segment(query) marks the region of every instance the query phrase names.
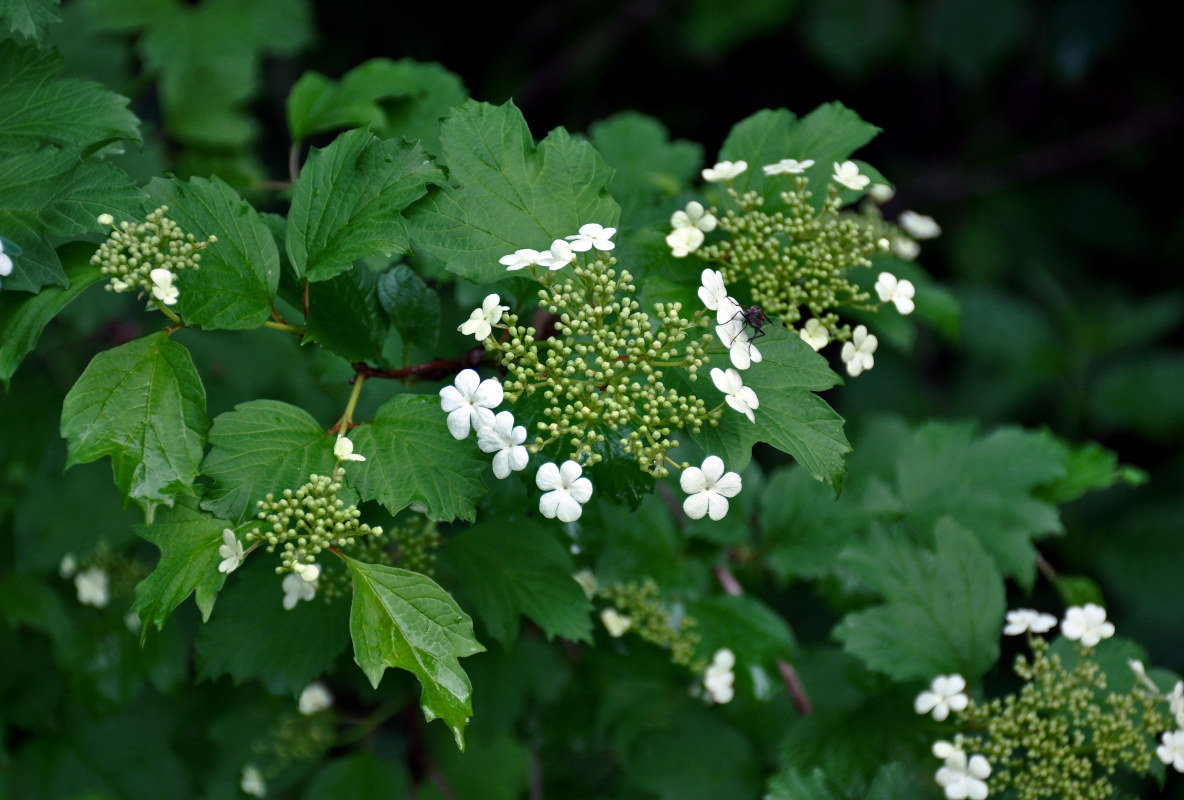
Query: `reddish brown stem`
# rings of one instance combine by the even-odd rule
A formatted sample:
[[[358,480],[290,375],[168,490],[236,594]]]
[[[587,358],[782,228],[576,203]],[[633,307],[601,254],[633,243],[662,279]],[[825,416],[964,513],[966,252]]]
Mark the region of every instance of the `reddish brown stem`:
[[[778,660],[778,667],[785,686],[799,714],[803,716],[812,715],[812,704],[800,679],[793,666],[783,660]]]
[[[360,362],[352,364],[356,373],[351,384],[360,376],[366,378],[380,378],[396,380],[403,380],[414,377],[424,380],[441,380],[466,368],[474,368],[482,363],[485,353],[484,347],[477,347],[469,351],[459,358],[451,359],[438,359],[397,369],[381,370]]]

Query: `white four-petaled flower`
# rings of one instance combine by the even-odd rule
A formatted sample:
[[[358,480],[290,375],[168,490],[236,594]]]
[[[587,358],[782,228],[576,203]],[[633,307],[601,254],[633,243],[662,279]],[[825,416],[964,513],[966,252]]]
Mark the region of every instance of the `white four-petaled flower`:
[[[773,164],[766,165],[762,167],[763,171],[766,176],[771,176],[779,174],[802,174],[807,169],[814,165],[815,161],[811,159],[800,161],[790,158],[785,158]]]
[[[742,480],[736,472],[725,472],[725,464],[718,456],[710,455],[702,463],[701,467],[689,467],[683,471],[680,477],[681,488],[689,495],[684,501],[683,510],[691,519],[700,519],[706,515],[713,520],[723,519],[729,509],[729,498],[736,496],[742,490]]]
[[[722,324],[732,320],[742,310],[738,302],[733,298],[729,296],[721,274],[718,270],[708,268],[701,271],[701,285],[698,290],[698,295],[706,308],[717,312],[717,322]]]
[[[0,241],[0,277],[5,277],[11,274],[13,269],[13,263],[10,256],[4,253],[3,243]]]
[[[266,785],[261,773],[254,765],[247,765],[242,768],[240,784],[240,788],[244,793],[258,798],[262,798],[266,797]]]
[[[540,260],[543,254],[538,251],[531,249],[519,249],[512,254],[504,256],[498,262],[506,267],[508,272],[522,269],[529,266],[540,265]]]
[[[874,366],[874,353],[878,346],[878,340],[876,336],[869,334],[865,325],[858,325],[852,333],[852,339],[844,344],[841,353],[841,357],[850,376],[856,377]]]
[[[734,367],[741,370],[746,370],[754,363],[759,363],[763,357],[753,342],[753,335],[746,330],[746,325],[743,315],[737,313],[728,321],[723,324],[716,326],[716,336],[724,346],[729,347],[729,357]]]
[[[951,675],[939,675],[933,680],[929,689],[920,693],[915,700],[914,707],[917,714],[931,714],[936,721],[944,721],[951,711],[962,711],[967,707],[969,699],[964,692],[966,685],[964,678],[956,673]]]
[[[869,197],[877,204],[882,205],[888,202],[895,196],[895,189],[887,184],[878,183],[872,185],[868,191]]]
[[[619,638],[630,629],[632,623],[632,619],[625,615],[620,614],[615,608],[606,608],[601,613],[601,620],[610,636],[614,638]]]
[[[698,249],[705,240],[705,235],[701,229],[691,226],[675,228],[665,239],[666,243],[671,249],[673,258],[683,258]]]
[[[956,749],[947,757],[943,766],[936,772],[935,780],[943,788],[947,800],[984,800],[989,794],[986,778],[991,774],[991,766],[984,756],[978,754],[968,757],[964,751]]]
[[[317,586],[316,582],[309,582],[303,579],[301,574],[292,573],[285,576],[282,582],[282,589],[284,593],[283,606],[285,610],[292,610],[300,600],[309,601],[315,597]]]
[[[492,426],[494,421],[493,409],[503,402],[504,392],[502,386],[495,378],[481,381],[476,371],[471,369],[465,369],[458,374],[453,386],[446,386],[439,391],[442,410],[448,414],[447,427],[455,439],[465,439],[469,434],[470,426],[479,432],[483,428]]]
[[[1040,634],[1045,633],[1054,628],[1058,621],[1056,617],[1050,614],[1038,612],[1032,609],[1015,609],[1007,612],[1005,626],[1003,631],[1004,635],[1011,636],[1020,635],[1029,631]]]
[[[714,183],[728,181],[746,171],[748,166],[747,162],[741,160],[736,162],[726,161],[717,162],[713,167],[702,170],[702,176],[705,181]]]
[[[829,330],[816,318],[810,318],[804,325],[799,334],[801,339],[811,346],[815,351],[819,351],[830,342]]]
[[[324,684],[318,681],[314,681],[304,688],[298,700],[298,710],[303,715],[310,715],[329,709],[333,704],[333,696]]]
[[[913,239],[923,240],[937,238],[941,233],[941,228],[933,218],[907,209],[899,215],[898,223]]]
[[[611,237],[616,234],[616,228],[606,228],[596,223],[588,223],[580,227],[578,233],[565,237],[571,244],[571,250],[578,252],[585,252],[594,248],[601,251],[608,251],[615,248],[615,243],[611,241]]]
[[[672,215],[670,221],[673,229],[688,228],[696,228],[705,234],[714,231],[718,223],[718,219],[705,209],[703,205],[696,201],[689,201],[684,210],[675,211]]]
[[[712,662],[706,670],[703,681],[704,687],[712,701],[719,704],[726,704],[734,698],[734,677],[735,655],[729,648],[721,648],[714,654]]]
[[[1175,716],[1177,723],[1180,728],[1184,728],[1184,681],[1178,681],[1166,698],[1168,700],[1171,713]]]
[[[553,271],[560,270],[576,260],[576,252],[571,244],[563,239],[555,239],[548,250],[540,254],[537,263],[541,266]]]
[[[1068,639],[1078,641],[1087,648],[1091,648],[1097,645],[1101,640],[1110,638],[1115,634],[1115,626],[1106,620],[1106,612],[1104,608],[1092,603],[1087,603],[1082,607],[1076,606],[1068,608],[1061,626],[1062,634]]]
[[[108,577],[100,567],[92,567],[75,575],[74,579],[78,601],[83,604],[91,605],[97,608],[105,608],[109,602]]]
[[[176,276],[166,268],[154,268],[149,274],[153,285],[151,290],[152,296],[166,305],[175,305],[179,296],[179,289],[172,284]]]
[[[900,314],[905,315],[911,314],[915,307],[914,303],[915,287],[909,280],[899,280],[889,272],[880,272],[874,288],[882,302],[892,302]]]
[[[231,573],[241,565],[245,558],[243,546],[231,528],[225,528],[222,536],[223,542],[218,549],[218,555],[224,560],[219,564],[218,571],[227,574]]]
[[[485,453],[495,453],[492,465],[495,476],[500,479],[508,477],[511,472],[522,470],[527,466],[529,455],[527,449],[523,445],[528,432],[524,426],[515,426],[513,415],[508,411],[500,411],[494,418],[492,425],[478,430],[478,446]]]
[[[866,188],[870,182],[870,177],[861,174],[858,165],[849,160],[841,163],[833,162],[834,172],[831,178],[836,182],[854,191],[860,191]]]
[[[744,386],[741,376],[735,369],[729,368],[725,371],[714,367],[710,373],[713,382],[717,389],[725,394],[725,400],[731,408],[747,416],[751,422],[755,422],[753,411],[759,407],[759,401],[755,393],[751,388]]]
[[[540,512],[547,518],[557,518],[564,523],[578,520],[582,513],[582,505],[591,498],[593,491],[592,483],[588,478],[582,477],[582,467],[574,461],[568,460],[560,468],[550,462],[543,464],[536,474],[536,485],[545,492],[539,500]]]
[[[1173,732],[1163,732],[1161,739],[1161,744],[1156,750],[1156,754],[1164,764],[1172,766],[1178,772],[1184,772],[1184,730],[1178,730]]]
[[[472,311],[468,320],[458,326],[458,331],[465,335],[473,335],[478,342],[482,341],[492,333],[492,327],[500,321],[503,314],[509,307],[500,304],[500,296],[496,294],[490,294],[484,299],[481,307]]]
[[[906,261],[912,261],[920,254],[920,245],[915,241],[907,237],[897,236],[892,238],[890,246],[893,253],[898,257]]]
[[[356,461],[361,462],[367,460],[364,456],[354,453],[354,445],[351,439],[345,436],[339,436],[334,445],[334,452],[335,456],[338,461]]]

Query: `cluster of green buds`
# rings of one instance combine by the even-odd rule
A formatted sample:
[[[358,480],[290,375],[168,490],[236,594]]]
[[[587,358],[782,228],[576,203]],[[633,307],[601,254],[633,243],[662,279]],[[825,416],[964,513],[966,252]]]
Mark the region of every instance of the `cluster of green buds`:
[[[117,226],[111,214],[103,214],[98,217],[99,224],[112,228],[107,239],[91,257],[91,264],[101,267],[101,273],[110,277],[106,290],[118,292],[142,291],[163,305],[174,305],[180,293],[173,283],[177,274],[184,269],[198,269],[202,250],[218,240],[212,235],[200,242],[192,233],[185,233],[177,223],[165,216],[169,206],[162,206],[149,213],[143,223],[120,222]]]
[[[661,599],[658,586],[651,578],[640,583],[632,582],[609,586],[598,590],[598,595],[612,601],[613,607],[604,610],[600,616],[611,636],[618,637],[629,631],[634,632],[644,640],[669,651],[672,663],[689,668],[692,672],[701,673],[706,669],[708,663],[695,655],[700,639],[696,630],[697,620],[683,613],[680,604],[669,605]]]

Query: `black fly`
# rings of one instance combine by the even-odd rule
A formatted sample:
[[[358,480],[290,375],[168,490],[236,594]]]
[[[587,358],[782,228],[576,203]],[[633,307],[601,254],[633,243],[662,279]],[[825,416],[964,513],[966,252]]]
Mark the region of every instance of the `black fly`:
[[[746,308],[742,308],[728,321],[728,325],[738,319],[743,320],[740,330],[728,345],[730,348],[745,328],[752,328],[752,333],[748,335],[748,341],[752,342],[766,334],[762,327],[771,321],[758,304]]]

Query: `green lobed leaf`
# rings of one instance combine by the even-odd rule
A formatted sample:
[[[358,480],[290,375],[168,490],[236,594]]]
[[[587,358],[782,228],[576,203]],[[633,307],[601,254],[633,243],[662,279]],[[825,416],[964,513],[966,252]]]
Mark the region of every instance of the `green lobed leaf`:
[[[759,792],[759,773],[753,744],[720,716],[702,708],[689,707],[681,710],[671,719],[669,728],[643,735],[624,761],[625,772],[630,783],[666,800],[712,800],[720,798],[752,798]]]
[[[401,394],[390,399],[379,408],[372,422],[355,427],[350,433],[356,451],[368,459],[349,468],[349,479],[363,500],[376,500],[393,514],[415,501],[423,503],[431,519],[444,520],[461,519],[472,522],[476,515],[476,501],[488,491],[481,477],[489,458],[481,454],[472,438],[457,441],[448,430],[437,397]]]
[[[457,660],[485,650],[473,635],[472,622],[447,592],[425,575],[397,568],[359,562],[347,557],[345,561],[352,576],[354,589],[350,620],[356,661],[376,689],[387,667],[404,669],[414,674],[422,684],[421,706],[427,721],[441,717],[451,730],[458,746],[464,748],[463,731],[472,713],[470,681]]]
[[[405,264],[397,264],[378,278],[378,299],[405,342],[431,348],[436,344],[440,330],[441,308],[439,295]]]
[[[139,525],[135,529],[139,536],[155,545],[160,551],[160,560],[150,574],[136,585],[136,596],[133,608],[139,614],[143,624],[141,640],[146,638],[149,625],[155,624],[157,630],[162,630],[169,616],[190,594],[194,594],[204,622],[208,621],[218,594],[227,576],[217,570],[222,559],[218,551],[223,542],[223,531],[231,524],[200,511],[195,498],[182,498],[173,507],[162,512],[151,526]]]
[[[984,674],[998,660],[1001,625],[1006,610],[1003,578],[978,537],[949,518],[942,518],[935,527],[936,550],[932,552],[914,543],[903,532],[874,529],[865,541],[848,547],[840,559],[845,567],[885,598],[887,604],[847,615],[835,630],[835,636],[868,666],[900,680],[929,679],[935,675],[956,672],[972,680]]]
[[[538,624],[549,639],[556,636],[575,641],[591,641],[590,604],[583,590],[572,577],[575,570],[570,555],[552,531],[532,521],[523,521],[512,526],[498,523],[474,526],[448,541],[445,558],[458,572],[464,587],[491,636],[509,648],[517,637],[520,615],[525,615]]]
[[[469,101],[454,110],[441,127],[443,154],[452,186],[431,194],[408,210],[407,225],[415,244],[445,263],[449,271],[482,284],[504,279],[506,272],[498,259],[521,248],[547,249],[553,240],[575,233],[582,224],[616,225],[620,209],[606,189],[613,172],[588,142],[572,138],[562,127],[554,130],[535,148],[524,118],[512,102],[497,106]]]
[[[214,480],[201,503],[204,509],[222,518],[242,521],[256,513],[255,503],[269,492],[279,492],[286,488],[294,489],[306,483],[310,474],[330,474],[334,467],[333,438],[303,409],[278,401],[260,399],[240,404],[215,418],[209,433],[210,450],[201,464],[201,472]]]
[[[838,556],[851,535],[867,527],[868,513],[856,502],[838,501],[833,494],[810,477],[807,471],[796,465],[776,471],[770,478],[761,497],[759,518],[765,551],[764,561],[783,582],[795,578],[819,578],[832,572]]]
[[[319,343],[332,352],[349,361],[377,361],[381,359],[383,346],[389,332],[390,323],[380,304],[378,291],[379,276],[363,264],[358,264],[351,269],[330,279],[308,284],[308,311],[304,343]]]
[[[349,270],[354,261],[381,253],[388,256],[409,251],[410,245],[401,212],[414,201],[426,195],[429,185],[441,182],[443,174],[431,163],[422,147],[411,143],[382,140],[362,129],[344,133],[323,150],[313,149],[294,187],[288,227],[287,251],[296,275],[311,282],[322,281]]]
[[[838,800],[841,796],[839,791],[828,779],[824,771],[818,768],[807,774],[805,770],[792,766],[787,766],[769,780],[763,800]]]
[[[691,184],[703,162],[703,148],[698,144],[683,140],[669,141],[668,129],[658,120],[633,111],[626,111],[590,125],[589,133],[592,143],[615,173],[609,186],[612,195],[621,205],[621,216],[637,227],[650,218],[667,221],[674,209],[665,207],[674,196],[683,191]]]
[[[383,760],[368,752],[363,751],[331,762],[319,771],[302,796],[302,800],[370,800],[375,797],[387,800],[401,800],[406,797],[408,776],[399,762]]]
[[[196,177],[188,181],[155,179],[146,188],[155,203],[169,205],[168,216],[200,241],[213,234],[218,240],[201,252],[200,270],[180,272],[176,281],[180,294],[176,309],[189,325],[219,329],[250,329],[260,327],[269,317],[279,280],[280,262],[274,238],[258,213],[228,185],[215,176],[212,180]]]
[[[792,632],[784,619],[758,599],[746,595],[736,596],[726,595],[687,603],[688,614],[699,622],[698,632],[709,651],[726,646],[734,652],[738,662],[746,668],[758,665],[773,668],[778,660],[791,658],[796,647]]]
[[[176,496],[191,493],[191,486],[197,474],[209,426],[205,410],[205,392],[189,352],[162,332],[141,338],[95,356],[66,396],[61,417],[61,434],[67,441],[68,465],[93,461],[108,455],[112,458],[115,481],[125,499],[134,500],[144,508],[150,524],[156,504],[172,505]]]

